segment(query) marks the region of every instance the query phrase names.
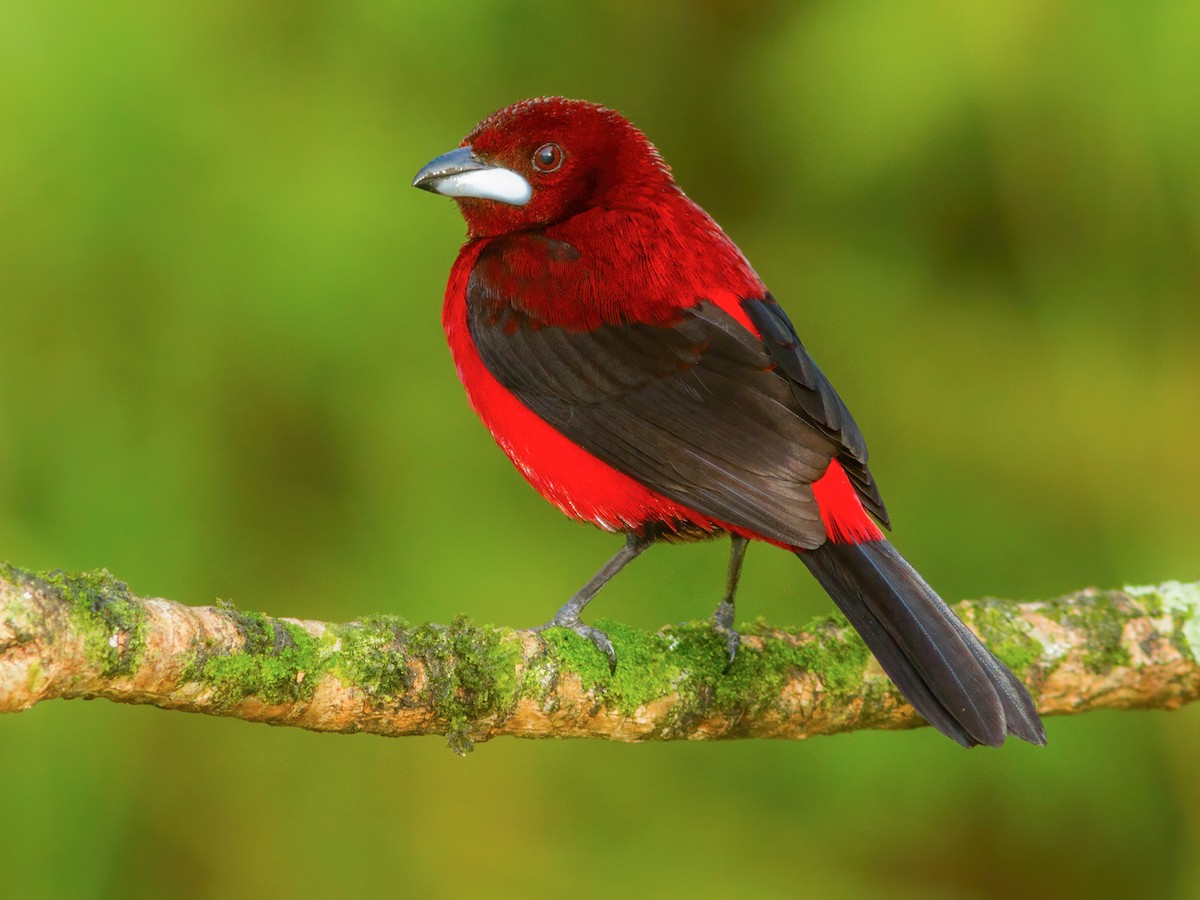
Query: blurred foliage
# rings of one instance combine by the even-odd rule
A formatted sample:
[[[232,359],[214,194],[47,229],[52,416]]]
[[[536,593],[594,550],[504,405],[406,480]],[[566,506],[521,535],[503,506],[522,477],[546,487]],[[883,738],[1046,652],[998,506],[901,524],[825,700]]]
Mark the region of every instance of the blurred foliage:
[[[460,3],[0,2],[0,556],[25,567],[109,568],[140,592],[338,621],[377,611],[445,622],[456,613],[514,625],[540,622],[614,550],[616,539],[567,522],[524,485],[468,410],[443,343],[439,300],[463,227],[450,203],[409,190],[410,175],[494,108],[537,93],[584,96],[622,109],[657,142],[687,191],[713,213],[754,262],[864,426],[902,548],[948,598],[988,594],[1031,599],[1085,586],[1196,578],[1200,368],[1200,7],[1193,2],[724,2]],[[965,752],[928,730],[786,743],[672,746],[497,742],[460,761],[441,741],[330,737],[109,705],[56,703],[0,721],[0,876],[10,897],[577,894],[942,897],[1035,895],[1192,897],[1200,887],[1200,712],[1095,715],[1049,722],[1050,748]],[[707,614],[721,590],[725,548],[718,544],[655,551],[604,593],[604,614],[648,627]],[[830,606],[786,553],[752,550],[739,611],[788,625]]]

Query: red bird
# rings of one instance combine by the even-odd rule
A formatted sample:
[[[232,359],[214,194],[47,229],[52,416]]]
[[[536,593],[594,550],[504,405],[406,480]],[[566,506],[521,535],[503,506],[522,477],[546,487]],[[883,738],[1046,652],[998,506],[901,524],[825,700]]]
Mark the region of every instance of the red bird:
[[[506,454],[538,492],[569,516],[626,536],[626,544],[544,627],[566,627],[589,639],[616,664],[608,636],[578,618],[584,607],[613,575],[654,542],[732,536],[726,593],[712,617],[726,641],[729,665],[735,657],[734,596],[748,540],[764,541],[793,552],[804,562],[860,634],[905,697],[937,729],[964,746],[1002,744],[1008,732],[1037,745],[1046,743],[1042,725],[1025,686],[972,634],[881,533],[889,518],[870,470],[864,439],[846,406],[801,343],[789,319],[738,249],[709,215],[680,191],[653,144],[620,114],[597,105],[558,97],[523,101],[486,117],[462,142],[418,171],[412,185],[457,199],[469,236],[451,271],[443,309],[443,326],[469,401]]]

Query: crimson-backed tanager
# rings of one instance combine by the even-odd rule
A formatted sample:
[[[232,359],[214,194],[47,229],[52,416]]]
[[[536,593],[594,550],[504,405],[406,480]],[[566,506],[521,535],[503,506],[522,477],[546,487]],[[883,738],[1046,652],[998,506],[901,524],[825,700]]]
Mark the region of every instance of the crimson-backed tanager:
[[[598,105],[556,97],[518,102],[483,119],[457,148],[432,160],[415,176],[414,186],[455,198],[467,223],[468,239],[452,267],[442,317],[455,364],[471,404],[506,454],[539,493],[569,516],[626,536],[625,546],[543,627],[565,627],[589,639],[616,664],[615,651],[605,633],[580,621],[581,610],[615,573],[654,542],[732,536],[726,593],[712,616],[732,666],[739,642],[734,626],[734,597],[747,541],[762,541],[794,552],[822,584],[914,708],[941,732],[963,745],[1002,745],[1008,733],[1041,745],[1046,735],[1026,688],[965,626],[885,538],[876,523],[889,524],[861,432],[845,405],[802,344],[789,319],[736,246],[710,216],[681,191],[655,147],[622,115]]]

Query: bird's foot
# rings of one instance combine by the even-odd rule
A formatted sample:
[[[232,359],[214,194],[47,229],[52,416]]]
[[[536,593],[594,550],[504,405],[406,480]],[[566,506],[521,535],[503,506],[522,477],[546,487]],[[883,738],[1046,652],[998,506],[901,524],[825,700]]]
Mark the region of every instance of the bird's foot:
[[[551,621],[533,629],[534,633],[539,633],[550,628],[559,627],[567,629],[591,642],[595,647],[607,657],[609,664],[610,672],[616,672],[617,658],[612,642],[604,631],[584,623],[576,616],[564,615],[561,609]]]
[[[734,628],[734,603],[728,599],[724,599],[717,607],[711,618],[712,628],[720,635],[724,637],[726,646],[727,660],[723,673],[728,673],[734,662],[740,643],[740,635]]]

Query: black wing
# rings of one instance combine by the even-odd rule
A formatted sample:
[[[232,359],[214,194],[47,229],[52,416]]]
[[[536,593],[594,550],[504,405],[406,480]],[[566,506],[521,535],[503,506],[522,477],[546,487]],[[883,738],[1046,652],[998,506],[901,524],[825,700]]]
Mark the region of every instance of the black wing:
[[[867,465],[868,453],[865,441],[851,414],[825,375],[806,351],[789,319],[769,293],[764,299],[743,300],[743,308],[763,338],[769,353],[790,381],[804,418],[824,434],[837,442],[839,449],[837,458],[853,484],[864,506],[887,528],[890,524],[882,498]]]
[[[708,301],[680,311],[676,321],[661,325],[636,323],[608,324],[583,332],[543,324],[498,295],[494,285],[485,283],[477,267],[468,284],[468,327],[485,366],[506,388],[557,430],[617,470],[705,516],[742,526],[796,548],[815,548],[825,541],[825,531],[811,488],[834,457],[863,458],[861,469],[870,485],[862,439],[847,410],[797,342],[785,348],[776,324],[766,345],[716,305]],[[749,313],[757,326],[768,301],[750,301],[765,305]],[[772,322],[787,322],[781,311]]]

